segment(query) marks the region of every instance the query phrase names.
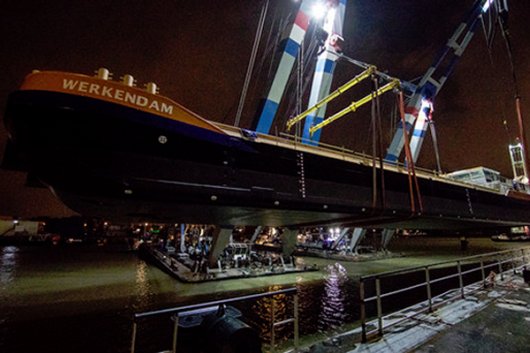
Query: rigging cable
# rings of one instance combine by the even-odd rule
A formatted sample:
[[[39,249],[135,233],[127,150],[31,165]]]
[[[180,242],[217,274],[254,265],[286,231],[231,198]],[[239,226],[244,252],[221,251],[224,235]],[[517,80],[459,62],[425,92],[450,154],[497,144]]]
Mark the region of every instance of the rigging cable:
[[[372,92],[371,109],[371,115],[372,149],[372,209],[375,209],[377,205],[377,195],[378,197],[377,188],[377,178],[376,157],[377,152],[376,149],[376,135],[377,137],[376,128],[376,109],[374,97],[378,88],[374,87],[374,91]],[[374,85],[377,86],[377,82],[374,82]]]
[[[379,86],[378,78],[374,75],[373,77],[376,94],[375,100],[376,110],[376,123],[378,142],[378,151],[380,174],[380,191],[381,205],[384,210],[386,206],[385,187],[384,171],[383,160],[383,152],[384,148],[383,144],[382,121],[381,116],[380,99],[380,95],[378,94]]]
[[[310,39],[303,42],[309,41],[309,44],[306,49],[302,44],[299,49],[305,53],[301,57],[303,61],[303,69],[301,77],[301,95],[304,96],[311,82],[311,76],[309,75],[310,69],[316,65],[316,61],[314,60],[316,57],[316,52],[318,48],[317,43],[314,37],[314,32]],[[286,121],[286,117],[290,115],[297,115],[289,112],[294,112],[296,108],[292,108],[296,103],[296,96],[289,95],[289,99],[287,103],[286,114],[283,115],[283,119],[280,124],[285,125]],[[291,87],[292,85],[293,78],[294,77],[290,76],[287,82],[286,87]],[[306,63],[310,63],[309,65]]]
[[[297,115],[301,113],[302,111],[303,83],[304,71],[304,47],[305,46],[301,45],[298,54],[297,78],[296,94],[295,113]],[[301,136],[301,124],[297,123],[296,127],[295,137]]]
[[[508,27],[508,10],[506,1],[501,0],[504,6],[499,7],[499,23],[506,46],[507,52],[511,67],[512,78],[515,97],[516,112],[518,121],[520,143],[521,143],[523,151],[524,167],[526,173],[527,170],[528,154],[523,121],[521,109],[521,99],[519,92],[518,84],[515,67],[515,61],[513,55],[513,49],[510,38],[510,33]],[[525,177],[529,177],[526,174]]]
[[[234,126],[239,126],[241,116],[249,85],[259,46],[261,36],[269,4],[269,0],[266,1],[262,8],[258,25],[256,32],[253,46],[245,78],[235,119]]]
[[[431,134],[431,139],[432,137],[434,151],[436,160],[437,170],[439,174],[443,173],[441,166],[439,150],[438,146],[437,137],[434,121],[432,117],[432,105],[428,116],[428,122]]]
[[[372,209],[375,209],[380,199],[380,203],[381,209],[385,209],[386,205],[385,198],[385,189],[384,176],[383,157],[382,153],[383,149],[382,137],[381,118],[379,95],[378,78],[374,75],[372,75],[373,89],[371,103],[371,110],[372,120],[371,124],[372,132]],[[377,158],[379,161],[379,182],[378,184],[377,171]]]
[[[418,180],[415,172],[414,163],[411,152],[409,143],[409,139],[407,130],[403,127],[404,144],[406,163],[409,182],[409,192],[410,198],[411,210],[413,214],[416,212],[415,201],[415,196],[417,196],[420,213],[423,212],[423,207]],[[401,123],[404,127],[406,123],[405,116],[405,111],[403,93],[400,89],[398,98],[398,102],[401,119]]]

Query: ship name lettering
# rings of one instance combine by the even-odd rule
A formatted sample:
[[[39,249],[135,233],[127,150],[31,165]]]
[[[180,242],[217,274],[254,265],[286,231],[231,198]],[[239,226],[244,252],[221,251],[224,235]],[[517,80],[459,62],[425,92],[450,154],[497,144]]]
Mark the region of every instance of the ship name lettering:
[[[113,89],[112,87],[103,86],[103,89],[101,94],[102,96],[106,96],[110,98],[113,98],[112,93],[111,93]]]
[[[91,84],[89,88],[89,93],[99,95],[99,90],[100,86],[97,84]]]
[[[173,105],[168,105],[162,102],[161,106],[161,110],[163,113],[172,114],[173,114]]]
[[[116,89],[115,93],[114,98],[118,100],[122,100],[123,102],[124,98],[124,91],[122,90]]]
[[[111,87],[94,83],[90,83],[86,81],[82,81],[69,79],[63,79],[63,89],[82,92],[104,97],[106,97],[136,105],[140,107],[146,107],[149,109],[168,114],[173,114],[173,105],[155,100],[151,100],[147,97]]]

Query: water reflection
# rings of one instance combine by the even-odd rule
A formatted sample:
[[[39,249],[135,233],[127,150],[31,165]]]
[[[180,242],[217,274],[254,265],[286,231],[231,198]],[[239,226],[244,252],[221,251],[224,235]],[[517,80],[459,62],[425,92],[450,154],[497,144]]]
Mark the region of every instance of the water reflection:
[[[291,295],[280,294],[273,297],[267,297],[257,300],[252,306],[251,311],[255,314],[249,319],[253,323],[252,327],[258,327],[262,340],[266,342],[271,342],[272,322],[277,322],[293,316],[292,303]],[[292,331],[292,327],[279,326],[274,329],[275,336],[277,339],[285,336],[284,332]],[[267,291],[277,291],[283,288],[277,285],[267,287]]]
[[[134,310],[139,311],[145,310],[150,307],[153,301],[153,295],[154,295],[152,287],[151,282],[148,276],[148,264],[143,261],[137,261],[136,265],[135,280],[135,285],[134,289],[135,291],[134,302],[133,306]]]
[[[4,247],[0,247],[0,304],[7,302],[8,297],[7,290],[14,285],[18,253],[18,248],[14,246],[8,246]],[[4,308],[1,310],[0,321],[0,350],[4,346],[5,342],[9,336],[9,331],[6,322],[12,315],[12,309],[8,308]]]
[[[7,246],[0,249],[0,293],[13,283],[15,276],[16,265],[18,248],[14,246]]]
[[[330,328],[335,328],[343,324],[348,316],[346,311],[347,303],[346,293],[344,287],[348,279],[346,270],[340,263],[334,263],[336,264],[326,266],[328,273],[325,278],[324,287],[324,294],[321,298],[321,308],[320,315],[318,315],[318,330],[326,330]]]

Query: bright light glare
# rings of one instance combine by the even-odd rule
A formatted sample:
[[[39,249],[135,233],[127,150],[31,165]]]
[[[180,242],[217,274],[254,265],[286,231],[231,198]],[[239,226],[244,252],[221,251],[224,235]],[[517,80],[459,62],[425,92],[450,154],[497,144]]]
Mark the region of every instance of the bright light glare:
[[[482,7],[482,12],[486,12],[489,8],[491,4],[494,1],[492,0],[487,0]]]
[[[327,11],[325,23],[324,22],[323,28],[328,34],[332,34],[333,32],[333,27],[336,10],[335,8],[328,8]]]
[[[426,99],[422,99],[421,108],[420,107],[420,112],[423,112],[425,108],[430,108],[432,112],[433,107],[432,104],[432,102],[430,100]]]
[[[311,13],[312,17],[313,17],[318,20],[322,19],[325,16],[327,8],[324,4],[319,2],[314,5],[313,5]]]

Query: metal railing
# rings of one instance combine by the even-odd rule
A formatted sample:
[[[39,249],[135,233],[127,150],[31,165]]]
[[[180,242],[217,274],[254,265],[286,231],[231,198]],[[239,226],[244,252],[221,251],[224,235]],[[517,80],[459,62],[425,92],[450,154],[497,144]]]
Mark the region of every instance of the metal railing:
[[[356,151],[340,146],[319,142],[318,145],[313,145],[314,141],[303,137],[282,132],[280,132],[279,136],[257,133],[256,136],[261,142],[277,146],[282,146],[296,150],[309,152],[347,160],[365,165],[371,165],[374,161],[372,155]],[[489,187],[450,178],[439,171],[415,166],[415,170],[418,176],[425,179],[432,179],[446,183],[483,191],[498,193],[501,192]],[[404,174],[408,172],[405,164],[399,161],[390,163],[383,160],[385,170],[389,170]],[[221,129],[236,136],[240,137],[244,136],[241,128],[217,122],[212,122]],[[379,158],[375,158],[375,162],[378,167],[379,164]]]
[[[361,276],[359,286],[361,333],[361,343],[367,342],[369,336],[377,335],[383,336],[385,330],[402,322],[425,312],[432,312],[434,308],[458,298],[465,298],[466,294],[472,293],[482,288],[486,288],[488,284],[488,277],[485,270],[490,270],[495,276],[500,274],[502,281],[506,273],[526,266],[529,247],[513,250],[506,250],[467,257],[455,260],[441,262],[426,266],[414,267],[368,276]],[[425,288],[426,302],[427,306],[398,320],[393,320],[388,324],[384,324],[383,305],[383,299],[398,294]],[[382,280],[393,278],[400,275],[423,272],[424,281],[403,288],[382,292]],[[436,296],[432,295],[432,285],[446,280],[458,278],[458,286],[451,288]],[[367,326],[367,304],[375,301],[377,324],[377,328],[369,330]],[[433,270],[450,269],[450,264],[454,264],[457,272],[436,278],[432,276]],[[480,280],[464,285],[464,275],[480,272]],[[375,295],[366,298],[367,283],[373,281],[375,285]],[[447,293],[458,288],[456,294],[447,297]],[[484,284],[474,289],[469,288],[480,283]],[[394,309],[395,312],[404,308]],[[464,265],[469,269],[463,269]]]
[[[174,353],[177,352],[178,331],[179,323],[179,314],[193,310],[197,310],[239,302],[247,301],[251,300],[255,301],[259,299],[270,297],[272,299],[271,324],[270,323],[271,330],[270,353],[275,353],[275,329],[286,324],[293,324],[293,352],[298,352],[299,344],[299,311],[298,313],[299,303],[297,289],[295,287],[286,289],[225,299],[164,309],[133,314],[133,323],[130,353],[136,353],[136,348],[139,322],[143,319],[165,316],[173,321],[173,326],[172,343],[170,352]],[[275,321],[275,301],[274,296],[281,295],[293,295],[293,317],[279,321]]]

